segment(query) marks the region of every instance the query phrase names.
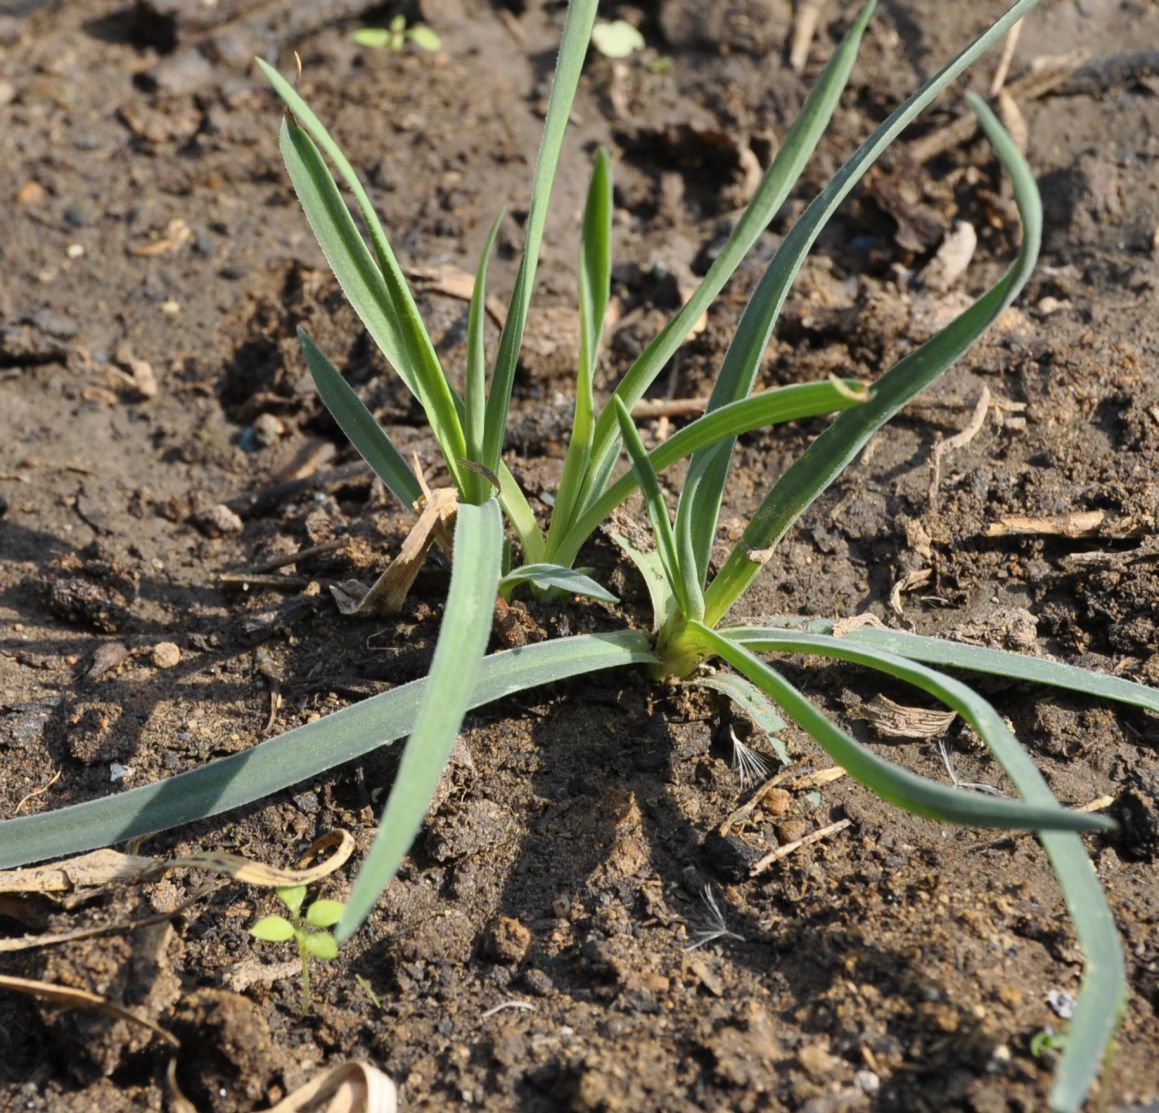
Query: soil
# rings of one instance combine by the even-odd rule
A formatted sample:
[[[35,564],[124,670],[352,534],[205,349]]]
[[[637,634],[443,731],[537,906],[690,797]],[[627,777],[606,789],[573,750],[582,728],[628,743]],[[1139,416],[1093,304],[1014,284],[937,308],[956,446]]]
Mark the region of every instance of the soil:
[[[278,106],[248,64],[259,53],[289,72],[300,53],[303,91],[366,177],[448,367],[462,367],[466,305],[446,291],[473,262],[500,203],[508,207],[491,284],[510,289],[563,5],[547,0],[428,0],[404,10],[440,34],[439,54],[363,50],[350,33],[395,11],[366,1],[23,1],[0,6],[3,197],[0,297],[0,815],[64,806],[194,766],[424,673],[448,577],[434,559],[398,619],[343,618],[325,587],[375,573],[410,523],[356,459],[313,395],[293,330],[304,323],[401,444],[440,478],[418,411],[372,349],[324,264],[286,179],[276,148]],[[2,972],[90,988],[137,1009],[177,1035],[176,1079],[201,1111],[258,1109],[333,1062],[368,1058],[397,1080],[407,1109],[635,1110],[1043,1110],[1054,1057],[1030,1054],[1034,1034],[1065,1026],[1050,1003],[1077,987],[1082,962],[1050,871],[1034,840],[950,829],[904,815],[843,780],[787,796],[727,840],[713,833],[745,794],[730,764],[729,709],[628,671],[517,696],[469,716],[441,798],[403,871],[340,961],[315,965],[316,1004],[305,1018],[281,949],[254,944],[246,929],[275,906],[267,891],[229,883],[163,924],[5,956]],[[1143,0],[1047,0],[1024,27],[1010,74],[1015,86],[1036,59],[1081,49],[1090,61],[1042,95],[1016,98],[1047,211],[1044,255],[1028,290],[977,348],[876,440],[786,539],[743,604],[745,614],[875,615],[895,626],[1036,652],[1159,685],[1159,487],[1159,162],[1159,8]],[[576,331],[573,260],[585,175],[595,145],[609,147],[616,170],[617,310],[599,383],[606,391],[707,264],[854,9],[828,4],[803,75],[788,67],[788,0],[661,1],[605,10],[641,24],[649,50],[622,63],[591,57],[577,105],[513,411],[509,461],[529,492],[551,491],[560,471]],[[1017,243],[1011,198],[986,147],[968,138],[920,158],[965,109],[958,89],[925,118],[842,210],[801,275],[763,369],[764,384],[880,372],[997,275]],[[991,681],[982,686],[1017,729],[1062,801],[1078,806],[1108,795],[1121,830],[1087,842],[1123,935],[1132,994],[1098,1107],[1118,1110],[1159,1099],[1159,761],[1154,717]],[[653,393],[675,398],[703,396],[761,267],[811,194],[884,114],[1003,5],[882,3],[830,133],[790,203]],[[123,1020],[0,996],[0,1106],[30,1110],[161,1109],[171,1049]],[[151,839],[150,854],[224,850],[287,866],[317,834],[342,826],[366,849],[396,757],[388,750],[250,808]],[[2,926],[12,936],[174,910],[205,878],[180,872],[73,905],[5,899]],[[723,521],[733,534],[771,481],[823,425],[808,422],[743,439]],[[870,740],[862,706],[881,686],[852,668],[789,662],[790,675]],[[535,637],[617,625],[600,605],[523,603]],[[924,269],[960,220],[976,228],[979,246],[967,275],[945,289]],[[618,587],[632,621],[647,622],[640,582],[601,535],[584,556]],[[983,385],[992,405],[980,434],[944,458],[935,500],[929,495],[933,444],[965,428]],[[1001,785],[1001,774],[967,734],[950,731],[959,776]],[[852,824],[749,878],[753,858],[843,817]],[[895,739],[881,749],[928,776],[947,776],[933,742]],[[732,933],[698,947],[708,885]],[[800,767],[827,765],[812,741],[790,729],[784,739]],[[259,579],[254,568],[337,538],[336,546]],[[277,974],[237,990],[236,968],[258,959]],[[311,894],[342,897],[352,865]]]

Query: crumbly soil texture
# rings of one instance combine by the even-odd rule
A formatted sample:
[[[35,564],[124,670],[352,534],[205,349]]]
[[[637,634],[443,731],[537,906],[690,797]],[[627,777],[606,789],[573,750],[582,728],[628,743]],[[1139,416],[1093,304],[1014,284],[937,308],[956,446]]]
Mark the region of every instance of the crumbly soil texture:
[[[291,74],[363,173],[451,376],[464,366],[465,286],[492,218],[505,205],[490,288],[511,289],[563,7],[557,0],[426,0],[402,8],[363,1],[22,0],[0,6],[0,748],[4,818],[116,793],[207,762],[425,674],[447,586],[448,564],[436,551],[397,618],[343,616],[329,587],[376,576],[414,520],[372,479],[316,399],[293,333],[303,324],[434,485],[446,482],[420,413],[346,306],[300,211],[276,150],[280,107],[250,64],[259,55]],[[141,884],[0,898],[0,929],[8,939],[111,925],[104,933],[2,954],[0,972],[95,992],[166,1029],[180,1046],[118,1016],[0,992],[0,1107],[27,1110],[154,1110],[171,1100],[166,1074],[205,1113],[262,1109],[333,1064],[366,1059],[395,1079],[407,1110],[1043,1110],[1056,1056],[1031,1039],[1060,1029],[1084,967],[1055,880],[1034,838],[947,828],[904,815],[845,779],[786,789],[722,835],[721,825],[750,792],[732,766],[732,733],[778,767],[773,742],[702,690],[665,689],[639,671],[604,674],[513,697],[470,714],[418,843],[366,925],[336,961],[314,964],[314,1003],[304,1016],[291,945],[257,943],[247,929],[277,906],[270,890],[180,869]],[[1159,685],[1159,292],[1159,9],[1144,0],[1046,0],[1022,28],[1001,104],[1039,179],[1046,211],[1043,257],[1026,291],[976,348],[876,438],[774,552],[737,615],[875,616],[889,625],[1062,660]],[[789,64],[795,13],[787,0],[660,1],[603,10],[641,26],[648,48],[625,60],[590,57],[573,118],[513,402],[507,461],[543,513],[562,469],[578,335],[573,268],[587,169],[602,144],[616,172],[614,294],[597,386],[605,394],[711,262],[855,8],[826,4],[800,73]],[[966,128],[962,85],[942,98],[851,196],[801,272],[761,368],[761,385],[881,373],[996,279],[1018,244],[1017,212],[990,150]],[[1149,714],[990,680],[981,683],[1065,803],[1107,807],[1119,830],[1086,842],[1122,934],[1131,995],[1094,1109],[1130,1109],[1159,1099],[1159,730]],[[886,112],[1002,9],[1002,4],[882,3],[833,123],[796,192],[649,397],[702,399],[761,270],[811,196]],[[359,850],[310,895],[342,898],[371,839],[397,764],[394,746],[253,805],[148,839],[139,851],[163,858],[218,850],[288,867],[325,831],[350,830]],[[516,601],[493,646],[650,622],[644,587],[603,532],[581,555],[622,603]],[[853,731],[911,769],[949,780],[936,740],[875,731],[874,697],[921,705],[920,696],[850,667],[787,660],[788,674]],[[775,478],[824,425],[812,421],[742,438],[718,536],[721,555]],[[400,13],[437,31],[439,52],[360,48],[351,33]],[[1010,788],[975,737],[953,724],[942,737],[959,779]],[[782,739],[796,774],[830,764],[807,736],[788,728]],[[842,820],[845,825],[753,872],[755,862]],[[650,444],[689,419],[641,419]],[[992,54],[968,78],[985,92],[998,61]],[[971,429],[941,460],[933,482],[934,446]],[[972,234],[978,243],[965,273],[953,273]]]

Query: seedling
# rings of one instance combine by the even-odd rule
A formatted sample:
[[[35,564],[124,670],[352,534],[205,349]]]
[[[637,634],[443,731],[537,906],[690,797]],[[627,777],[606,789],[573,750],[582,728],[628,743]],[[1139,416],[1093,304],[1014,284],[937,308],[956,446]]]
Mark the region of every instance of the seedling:
[[[386,28],[361,28],[352,33],[351,38],[357,45],[373,49],[384,49],[394,53],[401,52],[409,42],[425,52],[434,53],[441,49],[441,42],[437,34],[429,27],[423,24],[415,24],[408,27],[405,15],[399,14],[394,16]]]
[[[592,44],[599,53],[610,59],[620,59],[628,57],[633,53],[644,48],[645,42],[643,35],[635,26],[623,19],[613,21],[596,21],[592,29],[591,38]]]
[[[644,666],[658,679],[720,690],[769,734],[790,718],[854,778],[892,804],[943,822],[1039,831],[1089,964],[1050,1099],[1055,1110],[1077,1111],[1092,1083],[1126,1001],[1124,963],[1112,916],[1078,834],[1110,826],[1103,817],[1065,810],[995,709],[974,690],[930,665],[1044,684],[1159,712],[1159,693],[1136,683],[1050,661],[866,626],[806,618],[766,618],[758,625],[721,625],[789,530],[889,419],[963,355],[1023,289],[1037,257],[1043,215],[1033,174],[992,112],[974,97],[970,104],[1012,186],[1022,223],[1022,245],[1006,273],[953,321],[869,385],[847,379],[754,391],[776,319],[806,254],[845,197],[904,128],[971,63],[1031,10],[1038,0],[1020,0],[890,115],[839,170],[784,237],[751,296],[719,370],[705,414],[648,452],[629,413],[664,369],[788,197],[838,104],[875,3],[869,0],[832,56],[729,239],[688,301],[639,356],[601,406],[594,391],[595,370],[610,293],[612,196],[610,159],[602,151],[595,160],[582,220],[578,270],[580,334],[572,431],[550,519],[541,522],[503,459],[507,418],[556,169],[596,14],[596,0],[571,0],[522,234],[524,249],[496,352],[488,367],[484,328],[487,264],[501,218],[487,237],[469,305],[463,392],[453,390],[366,189],[326,128],[290,83],[266,63],[258,64],[287,108],[279,137],[288,172],[325,256],[363,324],[422,408],[455,492],[452,568],[448,595],[429,675],[182,775],[109,798],[0,823],[0,868],[70,854],[239,807],[407,736],[379,830],[334,933],[340,943],[360,926],[403,860],[421,824],[467,710],[529,688],[615,667]],[[887,674],[924,691],[961,715],[998,759],[1020,798],[993,797],[918,776],[885,760],[845,732],[761,656],[814,654]],[[486,655],[496,596],[530,588],[552,598],[566,591],[608,600],[608,590],[574,567],[591,534],[636,490],[642,493],[655,545],[622,544],[647,584],[654,611],[650,628],[571,637]],[[838,416],[772,486],[724,561],[714,562],[720,509],[737,437],[753,430],[828,412]],[[355,392],[304,331],[298,330],[303,353],[323,402],[370,466],[406,508],[425,498],[419,479]],[[684,458],[688,475],[672,516],[657,477]],[[507,571],[503,518],[511,527],[521,560]],[[365,239],[339,187],[344,183],[365,227]]]
[[[1055,1052],[1061,1052],[1067,1047],[1068,1039],[1066,1031],[1056,1032],[1048,1026],[1034,1033],[1029,1042],[1029,1049],[1032,1056],[1037,1059],[1041,1059]]]
[[[334,959],[338,952],[338,943],[327,929],[338,923],[344,911],[344,903],[335,900],[321,899],[310,904],[303,915],[301,910],[306,894],[306,885],[276,888],[276,894],[289,913],[289,918],[274,914],[263,917],[250,928],[250,934],[261,941],[280,942],[295,940],[301,963],[302,998],[300,1010],[303,1016],[309,1012],[311,1004],[310,958],[326,961]]]

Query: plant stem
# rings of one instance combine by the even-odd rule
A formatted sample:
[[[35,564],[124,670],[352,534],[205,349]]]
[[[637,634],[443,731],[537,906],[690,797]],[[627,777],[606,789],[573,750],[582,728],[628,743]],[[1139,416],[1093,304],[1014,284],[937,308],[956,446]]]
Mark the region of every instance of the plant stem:
[[[303,1018],[309,1013],[311,1005],[311,991],[309,965],[309,956],[305,944],[305,934],[297,931],[295,935],[302,966],[302,993],[301,1014]]]

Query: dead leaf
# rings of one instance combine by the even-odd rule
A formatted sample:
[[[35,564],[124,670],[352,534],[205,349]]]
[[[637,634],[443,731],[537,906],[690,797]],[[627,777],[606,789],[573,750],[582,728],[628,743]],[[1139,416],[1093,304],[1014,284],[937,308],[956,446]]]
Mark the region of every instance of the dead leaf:
[[[4,988],[69,1008],[81,1007],[92,1008],[145,1027],[174,1047],[180,1046],[176,1037],[155,1023],[94,993],[60,985],[5,975],[0,975],[0,988]]]
[[[322,1109],[325,1102],[325,1113],[397,1113],[397,1092],[392,1080],[371,1064],[350,1061],[333,1068],[293,1092],[269,1109],[266,1113],[303,1113],[311,1109]]]

